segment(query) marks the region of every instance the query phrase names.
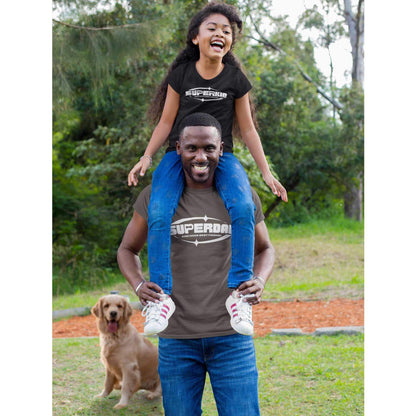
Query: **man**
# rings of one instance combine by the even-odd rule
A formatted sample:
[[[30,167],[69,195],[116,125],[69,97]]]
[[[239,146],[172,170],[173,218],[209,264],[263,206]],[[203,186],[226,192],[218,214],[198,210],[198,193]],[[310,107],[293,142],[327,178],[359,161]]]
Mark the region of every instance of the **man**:
[[[226,285],[231,256],[231,223],[226,209],[214,186],[214,173],[222,153],[221,128],[216,119],[205,113],[196,113],[184,118],[176,151],[181,157],[186,182],[184,191],[172,221],[171,263],[173,280],[172,297],[177,308],[170,318],[168,327],[159,334],[159,372],[162,384],[164,410],[166,416],[192,416],[201,414],[201,402],[207,371],[210,377],[219,415],[240,416],[260,416],[258,396],[258,377],[253,340],[251,336],[240,335],[232,328],[227,310],[224,305],[231,292]],[[144,280],[138,254],[144,246],[147,236],[147,208],[150,197],[149,186],[139,196],[134,206],[135,210],[118,251],[118,260],[120,269],[147,309],[156,310],[159,304],[158,314],[170,313],[166,298],[158,285]],[[258,196],[253,191],[253,199],[256,205],[255,252],[253,271],[255,278],[239,286],[234,304],[241,319],[251,319],[251,306],[259,303],[266,282],[272,271],[274,262],[274,250],[268,236]]]

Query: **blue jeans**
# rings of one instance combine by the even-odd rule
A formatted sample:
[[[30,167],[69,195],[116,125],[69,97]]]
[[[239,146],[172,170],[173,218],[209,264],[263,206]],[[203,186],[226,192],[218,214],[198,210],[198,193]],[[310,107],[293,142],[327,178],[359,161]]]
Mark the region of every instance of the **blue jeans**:
[[[152,183],[152,189],[148,212],[148,255],[150,280],[160,286],[166,294],[171,294],[172,286],[170,255],[170,247],[171,241],[170,230],[172,219],[183,191],[185,180],[180,157],[174,150],[166,154],[153,174]],[[230,216],[232,229],[231,246],[232,251],[231,264],[228,279],[228,288],[235,288],[243,282],[251,279],[254,256],[254,232],[255,222],[254,215],[255,207],[252,197],[250,185],[246,172],[236,157],[231,152],[224,152],[215,171],[215,182],[216,188],[224,203]]]
[[[202,414],[201,403],[207,371],[209,375],[219,416],[255,416],[260,415],[258,394],[258,375],[253,338],[238,334],[226,336],[197,339],[171,339],[159,338],[159,373],[162,385],[164,411],[166,416],[196,416]]]

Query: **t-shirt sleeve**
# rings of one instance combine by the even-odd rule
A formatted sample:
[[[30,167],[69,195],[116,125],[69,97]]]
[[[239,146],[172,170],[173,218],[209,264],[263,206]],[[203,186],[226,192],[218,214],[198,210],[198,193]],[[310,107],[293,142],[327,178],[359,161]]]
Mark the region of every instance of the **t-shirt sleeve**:
[[[167,76],[167,80],[168,84],[172,87],[174,91],[180,94],[182,86],[183,81],[183,77],[184,69],[185,71],[184,65],[181,65],[176,68]]]
[[[237,91],[235,97],[237,99],[242,97],[248,92],[252,89],[252,85],[248,79],[245,75],[241,70],[238,70],[238,71],[236,75],[236,79]]]
[[[259,197],[255,190],[252,188],[251,188],[253,200],[256,207],[255,214],[255,224],[257,224],[264,220],[265,218],[263,213],[262,208],[261,202]]]
[[[151,191],[151,185],[148,185],[139,195],[136,200],[133,206],[135,211],[142,217],[147,221],[148,217],[148,207],[150,199]]]

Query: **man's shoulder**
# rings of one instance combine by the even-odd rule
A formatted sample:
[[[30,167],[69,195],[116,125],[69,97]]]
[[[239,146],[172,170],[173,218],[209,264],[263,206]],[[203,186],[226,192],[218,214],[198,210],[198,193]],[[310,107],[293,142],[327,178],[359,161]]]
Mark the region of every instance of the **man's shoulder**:
[[[151,185],[147,185],[140,193],[137,198],[133,206],[135,211],[144,218],[147,219],[147,209],[150,201],[151,189]]]
[[[258,200],[259,204],[260,202],[260,198],[258,194],[255,189],[251,186],[250,185],[253,200],[256,204]]]
[[[146,186],[141,192],[151,193],[151,191],[152,185],[150,184]]]
[[[146,199],[150,198],[150,197],[152,186],[150,183],[149,185],[145,186],[145,187],[140,193],[138,197],[138,198],[142,198]]]
[[[257,224],[265,219],[262,209],[262,206],[261,201],[259,196],[253,187],[251,187],[251,189],[253,201],[256,207],[255,216],[255,223]]]

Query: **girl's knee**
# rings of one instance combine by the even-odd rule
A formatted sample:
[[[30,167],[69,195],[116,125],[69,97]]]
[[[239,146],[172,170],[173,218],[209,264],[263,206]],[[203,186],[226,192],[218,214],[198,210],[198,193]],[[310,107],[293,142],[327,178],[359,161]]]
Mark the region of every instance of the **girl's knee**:
[[[248,200],[249,199],[239,199],[230,205],[229,210],[229,214],[232,220],[243,219],[248,219],[254,221],[254,213],[256,208],[254,203],[252,199]]]
[[[153,201],[151,205],[149,205],[148,214],[148,219],[149,227],[153,227],[155,224],[159,227],[168,226],[170,227],[172,216],[169,209],[167,209],[166,204],[163,204],[156,201]]]

